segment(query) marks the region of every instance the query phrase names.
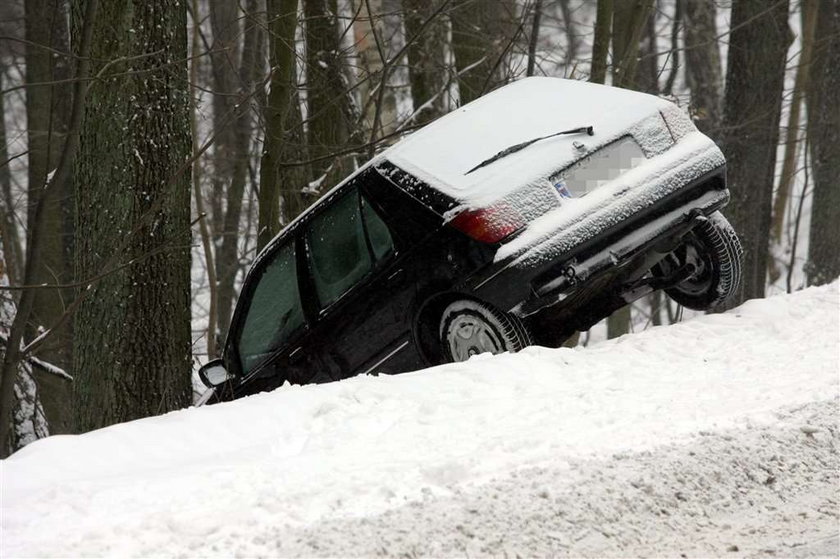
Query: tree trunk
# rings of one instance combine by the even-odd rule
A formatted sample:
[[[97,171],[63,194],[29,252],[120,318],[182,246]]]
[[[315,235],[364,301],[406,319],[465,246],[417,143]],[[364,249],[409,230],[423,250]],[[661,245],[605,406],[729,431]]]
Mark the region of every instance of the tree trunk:
[[[613,86],[637,89],[637,75],[639,46],[653,8],[653,0],[636,0],[632,2],[628,0],[615,3],[614,9],[613,30]],[[629,332],[631,323],[631,305],[626,305],[609,316],[607,322],[609,338],[614,338]]]
[[[433,21],[422,31],[423,24],[438,11],[440,0],[433,2],[425,0],[403,0],[406,35],[409,40],[423,33],[411,43],[408,49],[409,72],[413,107],[415,113],[414,124],[425,124],[445,114],[448,108],[446,53],[447,28],[445,20],[438,16],[437,21]]]
[[[158,0],[115,0],[105,3],[95,19],[92,58],[95,73],[109,60],[129,57],[110,66],[104,78],[91,87],[76,168],[77,196],[77,264],[80,279],[102,274],[104,265],[116,256],[124,266],[91,286],[75,317],[74,398],[77,427],[82,432],[118,422],[159,414],[191,404],[190,318],[190,212],[188,83],[186,69],[186,5]],[[74,17],[75,29],[81,23]]]
[[[782,232],[794,179],[797,174],[797,164],[800,145],[800,131],[801,109],[807,90],[812,61],[811,57],[818,12],[818,3],[808,2],[801,4],[802,20],[801,51],[796,72],[784,142],[784,155],[779,182],[773,204],[770,238],[773,249],[768,264],[769,282],[774,283],[782,274],[777,258],[781,252],[779,248],[782,241]]]
[[[71,177],[71,168],[79,143],[79,131],[83,113],[89,73],[93,23],[98,6],[97,0],[87,0],[86,5],[77,10],[79,26],[76,34],[78,46],[75,50],[76,63],[72,110],[68,131],[56,170],[47,180],[42,195],[34,199],[33,218],[27,235],[29,252],[35,255],[44,236],[44,220],[40,218],[45,206],[44,202],[52,189],[62,190]],[[20,364],[26,357],[27,348],[22,348],[24,333],[32,312],[35,290],[27,289],[21,292],[14,318],[8,332],[5,351],[2,357],[2,374],[0,378],[0,458],[7,457],[12,439],[12,414]],[[37,264],[32,258],[26,257],[21,283],[28,286],[34,278]]]
[[[36,440],[49,435],[49,428],[40,398],[38,387],[32,377],[32,367],[27,360],[21,360],[18,366],[14,389],[15,403],[13,410],[14,419],[10,445],[10,450],[15,451]],[[16,310],[11,291],[3,290],[2,287],[10,285],[7,265],[4,256],[4,237],[0,233],[0,355],[5,354],[5,343],[8,338],[8,325],[12,323]]]
[[[528,56],[526,72],[526,76],[533,76],[535,71],[536,61],[536,51],[539,38],[541,15],[542,17],[542,0],[535,0],[533,7],[532,22],[531,30],[528,43]]]
[[[243,200],[249,172],[251,138],[253,133],[252,109],[254,80],[260,60],[257,54],[260,30],[253,18],[257,2],[249,0],[245,7],[245,14],[238,11],[230,12],[230,5],[237,5],[225,0],[217,0],[215,29],[219,34],[216,41],[227,53],[226,58],[213,58],[214,77],[220,90],[214,93],[214,121],[217,143],[214,158],[220,184],[215,184],[213,198],[216,207],[224,199],[224,208],[214,207],[214,223],[218,224],[221,233],[216,254],[217,298],[218,324],[220,332],[220,339],[224,339],[230,321],[235,298],[235,281],[240,268],[239,250],[241,235],[240,229]],[[238,36],[229,36],[230,29],[239,30],[238,19],[247,14],[242,49],[238,49]],[[241,60],[237,58],[241,50]]]
[[[270,90],[265,111],[265,136],[260,177],[259,209],[257,249],[261,250],[281,228],[280,192],[290,187],[287,170],[280,166],[289,151],[286,147],[289,142],[289,124],[297,124],[288,114],[300,111],[295,94],[295,54],[293,46],[297,20],[297,0],[268,0],[267,5],[269,40]],[[288,192],[287,204],[292,203],[293,192]],[[302,197],[302,185],[298,185],[297,197]]]
[[[566,38],[566,53],[564,59],[564,75],[570,77],[569,68],[574,71],[573,65],[577,63],[580,40],[573,17],[569,0],[559,0],[558,4],[558,8],[562,16],[564,33]]]
[[[26,49],[26,77],[28,153],[28,226],[33,227],[35,204],[43,194],[48,175],[56,169],[68,128],[70,105],[70,85],[53,82],[70,78],[70,60],[54,52],[69,52],[66,6],[59,0],[32,0],[25,3]],[[72,181],[68,181],[59,188],[50,189],[44,199],[40,218],[43,222],[43,236],[36,252],[28,255],[35,264],[33,284],[63,284],[71,281],[70,258],[72,251]],[[61,289],[40,289],[35,293],[30,318],[25,335],[27,339],[32,339],[42,330],[52,327],[63,314],[73,291]],[[37,378],[42,390],[50,393],[49,401],[60,405],[48,407],[47,413],[54,433],[68,433],[70,428],[69,390],[66,382],[51,386],[49,378]],[[69,323],[55,329],[48,342],[39,348],[39,357],[66,370],[70,368],[72,341]]]
[[[719,139],[722,113],[721,104],[723,84],[716,18],[716,3],[705,0],[677,0],[684,3],[686,76],[691,93],[691,102],[694,121],[700,131],[714,139]]]
[[[507,82],[509,77],[503,68],[504,59],[517,36],[515,29],[515,5],[507,0],[487,0],[480,2],[469,0],[456,0],[449,11],[452,28],[452,46],[458,75],[459,101],[462,106]]]
[[[20,284],[23,272],[23,250],[16,221],[20,219],[17,213],[11,189],[12,185],[9,164],[4,162],[9,161],[8,147],[5,122],[4,118],[0,122],[0,191],[2,195],[0,207],[2,215],[2,222],[0,222],[0,233],[3,237],[5,252],[6,272],[12,285]],[[5,68],[0,60],[0,92],[3,90],[3,77],[5,73]],[[5,96],[0,93],[0,115],[5,115]]]
[[[747,299],[763,297],[765,292],[770,222],[781,104],[784,82],[785,58],[790,39],[788,24],[788,1],[778,2],[769,7],[763,0],[736,0],[733,4],[727,69],[722,146],[727,159],[729,184],[732,199],[727,209],[727,216],[739,235],[745,250],[742,287],[732,304],[736,305]]]
[[[614,5],[613,34],[613,85],[618,87],[638,89],[636,78],[638,62],[639,45],[653,7],[653,0],[624,0],[618,2]]]
[[[306,60],[308,143],[309,155],[313,160],[311,181],[313,190],[322,191],[324,185],[330,187],[347,175],[356,166],[350,157],[337,155],[338,151],[348,148],[351,143],[351,132],[355,132],[355,122],[353,105],[342,74],[337,16],[337,0],[304,0],[304,12],[306,20]]]
[[[657,51],[658,53],[656,22],[657,11],[652,8],[645,22],[638,53],[639,62],[637,70],[636,81],[636,89],[648,93],[655,95],[659,93],[659,87],[658,83],[659,73]]]
[[[225,203],[230,201],[227,195],[232,179],[234,162],[238,153],[235,128],[232,124],[239,87],[237,75],[242,57],[240,43],[241,39],[239,3],[226,0],[209,0],[209,19],[212,32],[212,41],[210,53],[213,91],[212,96],[214,142],[213,147],[213,181],[212,194],[209,198],[211,210],[211,220],[215,241],[219,247],[225,234]]]
[[[606,79],[607,60],[609,52],[609,48],[612,32],[613,10],[613,0],[597,0],[597,9],[593,43],[591,67],[589,82],[604,84]]]
[[[808,98],[808,129],[814,185],[814,196],[812,204],[807,269],[808,285],[819,285],[831,282],[840,275],[840,103],[837,98],[840,87],[840,6],[840,0],[825,0],[819,4]]]

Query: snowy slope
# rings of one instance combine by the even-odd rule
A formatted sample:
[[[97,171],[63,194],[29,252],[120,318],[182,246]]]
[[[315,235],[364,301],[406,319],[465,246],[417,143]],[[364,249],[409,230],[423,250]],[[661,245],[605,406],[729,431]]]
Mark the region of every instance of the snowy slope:
[[[328,385],[286,388],[228,404],[189,410],[115,426],[80,436],[59,436],[36,442],[2,463],[2,556],[119,556],[328,554],[349,555],[384,551],[340,537],[325,549],[299,539],[330,526],[349,525],[353,534],[362,533],[353,522],[373,522],[430,500],[445,512],[462,513],[465,503],[493,487],[528,486],[547,471],[570,471],[569,479],[604,467],[619,456],[694,456],[698,438],[713,435],[763,449],[762,429],[776,434],[783,420],[795,426],[809,418],[796,411],[816,406],[822,419],[814,434],[808,426],[796,435],[808,439],[796,460],[806,462],[837,437],[840,354],[840,303],[837,284],[749,303],[726,314],[704,316],[673,326],[656,328],[579,350],[530,348],[516,355],[480,356],[468,362],[391,377],[363,377]],[[423,515],[410,515],[396,532],[429,530]],[[658,460],[633,459],[635,472],[656,478]],[[688,492],[706,460],[678,476]],[[540,506],[521,499],[514,517],[527,517]],[[555,542],[574,535],[559,525],[547,538]],[[794,446],[779,434],[774,457]],[[457,531],[448,519],[438,527],[438,537]],[[826,496],[837,518],[837,490]],[[376,535],[387,543],[389,522]],[[661,463],[679,464],[684,458],[671,458]],[[527,548],[551,554],[555,548]],[[451,554],[457,547],[436,549]]]

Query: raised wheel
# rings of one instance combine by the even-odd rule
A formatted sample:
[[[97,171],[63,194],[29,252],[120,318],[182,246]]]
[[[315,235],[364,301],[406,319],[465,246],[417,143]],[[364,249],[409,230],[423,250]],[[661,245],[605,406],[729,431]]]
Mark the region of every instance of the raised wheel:
[[[689,275],[664,290],[674,301],[688,308],[699,310],[711,310],[723,307],[728,300],[737,292],[741,282],[743,249],[734,228],[720,212],[714,212],[687,235],[681,245],[656,265],[653,273],[665,277],[672,275],[679,269],[690,270]]]

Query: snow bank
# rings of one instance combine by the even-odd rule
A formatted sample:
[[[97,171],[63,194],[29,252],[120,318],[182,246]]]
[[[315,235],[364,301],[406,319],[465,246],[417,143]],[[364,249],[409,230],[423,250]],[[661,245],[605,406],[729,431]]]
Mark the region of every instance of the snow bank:
[[[533,468],[561,468],[588,460],[606,460],[618,453],[649,451],[696,437],[698,433],[774,425],[779,409],[835,400],[838,396],[840,333],[838,283],[788,296],[752,301],[729,313],[705,316],[672,326],[656,328],[579,350],[530,348],[516,355],[480,356],[470,361],[392,377],[364,377],[327,385],[286,388],[228,404],[189,410],[115,426],[80,436],[58,436],[34,443],[2,463],[2,556],[185,555],[272,555],[286,536],[326,520],[375,515],[429,497],[448,498],[459,488],[480,487],[492,479]]]

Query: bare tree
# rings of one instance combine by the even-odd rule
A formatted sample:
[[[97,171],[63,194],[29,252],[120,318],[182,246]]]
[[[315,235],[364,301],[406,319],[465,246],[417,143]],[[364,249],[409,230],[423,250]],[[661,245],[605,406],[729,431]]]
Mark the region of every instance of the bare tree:
[[[589,82],[605,84],[610,41],[612,32],[613,12],[613,0],[597,0],[597,8],[592,53],[592,57]]]
[[[218,323],[222,339],[229,323],[235,298],[235,281],[240,268],[239,250],[240,244],[240,222],[242,218],[243,198],[249,176],[250,150],[254,129],[252,104],[257,72],[262,64],[259,55],[261,30],[253,16],[256,9],[256,0],[248,0],[245,13],[239,11],[238,4],[224,0],[211,0],[211,17],[214,33],[212,63],[215,88],[213,100],[214,120],[214,187],[210,198],[217,246],[216,261]],[[244,35],[240,44],[240,17],[245,16]]]
[[[448,109],[446,52],[447,42],[447,28],[446,21],[440,17],[424,26],[428,19],[434,16],[441,1],[433,2],[421,0],[404,0],[405,13],[404,17],[407,37],[414,38],[408,49],[409,72],[413,105],[415,114],[414,123],[421,124],[431,121],[445,114]]]
[[[464,105],[508,81],[509,77],[504,70],[504,61],[512,46],[516,41],[522,29],[521,25],[517,26],[515,4],[509,0],[487,0],[479,2],[472,0],[458,0],[453,2],[449,13],[452,27],[452,47],[458,73],[459,97],[460,104]]]
[[[780,1],[769,5],[761,0],[734,0],[732,10],[724,111],[724,128],[722,136],[722,146],[728,162],[729,185],[732,196],[727,215],[740,236],[745,249],[742,290],[733,305],[750,298],[763,297],[765,292],[771,210],[786,53],[791,37],[788,27],[788,1]]]
[[[89,91],[76,168],[77,190],[77,261],[79,277],[91,277],[100,272],[107,257],[116,254],[124,265],[90,287],[75,316],[74,391],[76,425],[80,432],[187,406],[191,400],[191,377],[189,308],[190,268],[189,91],[186,68],[186,6],[161,0],[105,2],[94,21],[91,57],[99,73],[107,63],[111,67]],[[74,18],[74,28],[81,29],[85,21]]]
[[[636,78],[637,74],[639,46],[648,22],[653,6],[653,0],[624,0],[614,4],[613,29],[613,85],[619,87],[632,88],[636,89]]]
[[[686,76],[688,85],[691,91],[691,103],[694,120],[699,130],[714,139],[719,137],[722,114],[722,98],[723,84],[717,28],[716,23],[717,12],[715,3],[704,0],[677,0],[684,3]]]
[[[840,0],[826,0],[819,3],[814,41],[813,62],[810,69],[811,75],[807,98],[808,108],[808,132],[814,183],[814,196],[812,204],[808,259],[806,269],[809,285],[825,284],[840,276],[840,104],[838,97],[840,86]]]
[[[312,189],[318,191],[323,183],[331,185],[347,175],[354,167],[354,161],[334,155],[351,144],[358,144],[355,109],[344,78],[342,68],[342,55],[339,32],[337,0],[304,0],[306,51],[306,70],[308,142],[309,157],[314,161],[312,167]]]
[[[7,276],[13,284],[20,281],[23,270],[23,251],[16,221],[15,203],[12,193],[12,184],[5,118],[0,118],[0,209],[2,209],[2,221],[0,221],[0,234],[4,240],[6,268]],[[0,58],[0,115],[6,115],[5,96],[2,92],[6,67],[2,63],[2,58]]]
[[[29,255],[35,266],[33,284],[65,284],[71,280],[73,189],[72,179],[45,192],[48,175],[57,167],[69,123],[71,93],[70,78],[69,34],[65,2],[58,0],[32,0],[25,3],[26,51],[26,98],[28,157],[28,224],[32,226],[36,204],[43,195],[41,214],[43,237],[35,252]],[[42,289],[35,292],[32,309],[26,335],[30,340],[59,320],[72,296],[72,291],[65,289]],[[71,418],[69,384],[48,375],[36,375],[41,391],[48,395],[47,413],[54,433],[69,433]],[[48,342],[39,348],[40,357],[65,369],[70,367],[72,340],[68,322],[54,330]]]
[[[300,212],[303,200],[302,185],[298,185],[297,192],[289,188],[290,177],[280,165],[289,152],[286,145],[291,141],[289,126],[298,126],[300,120],[289,116],[299,111],[295,90],[295,57],[294,40],[297,21],[297,0],[268,0],[267,5],[269,39],[270,91],[265,110],[265,136],[260,177],[259,219],[257,245],[260,250],[279,230],[281,225],[280,204],[281,191],[286,193],[283,200],[287,210]]]

